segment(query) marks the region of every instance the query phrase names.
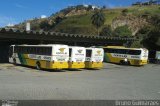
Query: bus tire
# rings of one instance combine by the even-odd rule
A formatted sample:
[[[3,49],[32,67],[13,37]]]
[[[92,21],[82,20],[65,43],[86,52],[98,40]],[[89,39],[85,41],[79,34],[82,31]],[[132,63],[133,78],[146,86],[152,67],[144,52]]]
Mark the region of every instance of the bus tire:
[[[41,66],[40,62],[37,62],[36,64],[36,68],[37,70],[41,70]]]
[[[16,65],[16,60],[17,59],[13,58],[13,64]]]
[[[122,59],[119,63],[121,65],[125,64],[124,63]]]

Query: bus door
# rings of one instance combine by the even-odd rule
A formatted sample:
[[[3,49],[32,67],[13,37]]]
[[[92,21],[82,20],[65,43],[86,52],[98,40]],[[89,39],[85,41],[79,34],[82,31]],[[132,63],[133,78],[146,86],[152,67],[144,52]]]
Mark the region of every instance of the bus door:
[[[91,62],[92,58],[92,49],[87,49],[86,52],[86,62]]]
[[[93,49],[86,49],[86,57],[85,64],[85,68],[92,68],[92,55]]]

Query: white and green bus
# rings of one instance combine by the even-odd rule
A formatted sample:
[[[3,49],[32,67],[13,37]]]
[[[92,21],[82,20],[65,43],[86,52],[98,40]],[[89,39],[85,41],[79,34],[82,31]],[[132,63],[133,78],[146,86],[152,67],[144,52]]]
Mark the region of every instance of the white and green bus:
[[[26,65],[27,66],[32,66],[37,68],[38,69],[61,69],[68,68],[69,54],[69,47],[66,45],[54,44],[50,44],[48,45],[12,45],[10,46],[9,55],[9,61],[10,63]]]

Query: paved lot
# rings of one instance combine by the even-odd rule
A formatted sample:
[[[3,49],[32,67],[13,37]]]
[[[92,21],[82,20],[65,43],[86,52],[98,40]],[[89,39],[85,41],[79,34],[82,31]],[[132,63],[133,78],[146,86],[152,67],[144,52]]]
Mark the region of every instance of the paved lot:
[[[121,99],[160,99],[160,65],[153,64],[149,64],[145,66],[141,67],[127,66],[123,66],[112,64],[105,64],[104,69],[100,70],[90,70],[74,71],[70,71],[66,70],[58,72],[40,71],[33,69],[25,67],[19,66],[14,66],[10,64],[0,64],[0,99],[24,100],[31,100],[29,99],[38,100],[76,100],[97,100],[116,99],[120,100]]]

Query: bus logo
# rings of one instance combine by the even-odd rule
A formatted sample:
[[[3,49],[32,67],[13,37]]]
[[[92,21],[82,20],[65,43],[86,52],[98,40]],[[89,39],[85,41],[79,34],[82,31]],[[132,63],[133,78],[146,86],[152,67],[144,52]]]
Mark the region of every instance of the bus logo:
[[[101,53],[101,51],[97,51],[97,54],[100,55]]]
[[[82,50],[78,50],[78,53],[82,53]]]
[[[61,48],[59,49],[61,53],[64,53],[65,48]]]

